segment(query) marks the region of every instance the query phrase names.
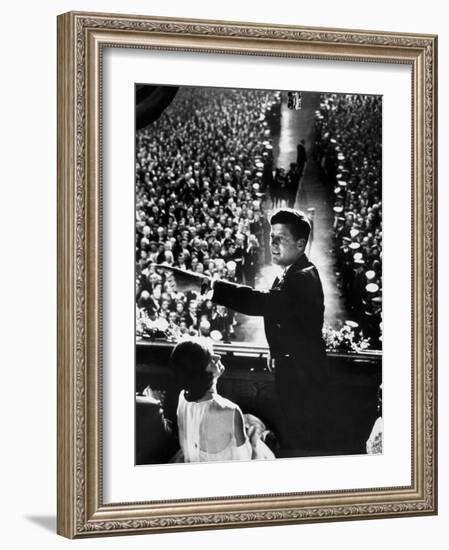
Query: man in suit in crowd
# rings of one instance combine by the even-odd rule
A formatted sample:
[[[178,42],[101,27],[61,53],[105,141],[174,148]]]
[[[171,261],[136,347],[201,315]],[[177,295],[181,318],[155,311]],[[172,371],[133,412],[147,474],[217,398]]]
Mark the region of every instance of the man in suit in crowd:
[[[305,146],[305,140],[301,139],[300,143],[297,146],[297,159],[296,163],[300,178],[303,176],[305,165],[307,161],[307,154]]]
[[[326,407],[327,375],[325,350],[322,334],[324,307],[323,289],[317,269],[304,254],[310,232],[310,222],[303,213],[290,209],[282,209],[271,216],[271,253],[273,263],[283,268],[282,277],[276,278],[270,291],[259,291],[247,286],[207,278],[193,280],[191,275],[180,273],[175,274],[177,282],[190,288],[201,283],[203,291],[210,289],[212,293],[211,299],[216,303],[248,315],[263,316],[266,336],[270,350],[269,367],[275,374],[275,386],[281,412],[280,435],[281,451],[280,456],[295,456],[319,454],[326,448],[327,427],[326,422]]]
[[[287,173],[286,190],[286,197],[287,203],[289,207],[293,208],[296,201],[301,176],[295,163],[291,163],[289,172]]]

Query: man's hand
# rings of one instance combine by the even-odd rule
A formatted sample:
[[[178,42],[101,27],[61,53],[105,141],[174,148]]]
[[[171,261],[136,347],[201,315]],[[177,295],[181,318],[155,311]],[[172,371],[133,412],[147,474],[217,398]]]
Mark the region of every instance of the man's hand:
[[[260,434],[257,430],[255,426],[251,426],[247,428],[247,435],[251,445],[252,449],[252,459],[257,459],[261,458],[259,455],[259,450]]]
[[[175,282],[177,291],[184,292],[192,291],[199,292],[201,291],[203,285],[210,286],[211,280],[208,276],[203,275],[192,272],[193,271],[184,270],[164,264],[156,264],[154,268],[166,271],[167,275],[172,277]]]
[[[267,358],[267,368],[270,373],[273,373],[275,370],[275,360],[276,359],[272,358],[270,353],[268,353]]]
[[[261,439],[261,433],[257,430],[256,426],[252,426],[247,429],[247,435],[252,448],[252,460],[261,460],[274,459],[276,458],[273,452],[269,448]]]

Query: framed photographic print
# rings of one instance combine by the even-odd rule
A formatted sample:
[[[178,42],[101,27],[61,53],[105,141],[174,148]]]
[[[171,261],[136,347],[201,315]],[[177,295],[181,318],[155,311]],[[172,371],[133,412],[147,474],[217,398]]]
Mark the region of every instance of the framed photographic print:
[[[70,12],[58,18],[58,533],[73,538],[91,536],[433,514],[437,512],[436,390],[436,36]]]

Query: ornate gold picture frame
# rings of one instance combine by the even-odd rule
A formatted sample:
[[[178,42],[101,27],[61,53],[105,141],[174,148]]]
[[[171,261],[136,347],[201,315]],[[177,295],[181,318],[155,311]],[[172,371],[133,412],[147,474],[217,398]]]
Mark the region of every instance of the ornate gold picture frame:
[[[277,525],[294,523],[427,515],[437,513],[437,239],[436,233],[437,197],[437,37],[432,35],[407,34],[229,22],[70,12],[58,17],[58,533],[69,538],[188,530]],[[149,488],[146,501],[104,502],[103,389],[103,282],[109,277],[103,268],[103,164],[103,56],[106,48],[155,51],[201,52],[205,55],[237,54],[246,59],[261,57],[316,60],[359,64],[372,63],[408,66],[411,70],[411,204],[407,205],[411,220],[411,310],[402,313],[410,319],[412,350],[403,350],[411,370],[410,409],[411,448],[410,457],[411,483],[407,485],[366,487],[297,492],[266,492],[261,481],[260,494],[154,499]]]

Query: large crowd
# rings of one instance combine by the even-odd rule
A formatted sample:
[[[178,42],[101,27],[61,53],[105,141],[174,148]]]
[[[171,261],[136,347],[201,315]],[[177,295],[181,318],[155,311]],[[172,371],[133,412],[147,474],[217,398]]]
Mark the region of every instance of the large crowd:
[[[317,159],[323,170],[333,196],[335,248],[338,265],[339,283],[349,311],[354,321],[370,339],[372,348],[381,345],[382,335],[382,140],[382,98],[377,96],[322,94],[319,109],[316,113],[316,143]]]
[[[142,336],[161,337],[176,340],[183,335],[205,335],[221,341],[239,340],[235,314],[198,294],[177,292],[163,270],[157,269],[156,264],[166,264],[253,286],[262,266],[270,263],[269,237],[270,229],[265,210],[281,204],[293,205],[305,160],[299,143],[297,161],[287,171],[273,166],[271,135],[279,129],[280,93],[255,90],[180,88],[174,100],[157,121],[136,134],[136,283],[137,333]],[[379,347],[382,338],[381,297],[382,292],[381,97],[322,93],[316,120],[315,160],[320,164],[333,197],[335,246],[339,283],[351,318],[371,340],[370,347]]]
[[[136,134],[136,288],[137,334],[176,340],[182,335],[202,335],[225,341],[237,339],[235,313],[213,303],[197,293],[182,293],[175,290],[165,271],[157,268],[156,264],[165,264],[228,280],[254,285],[256,275],[262,265],[270,263],[269,240],[270,227],[265,215],[263,198],[272,164],[271,128],[281,98],[275,91],[181,88],[174,100],[158,120]]]

